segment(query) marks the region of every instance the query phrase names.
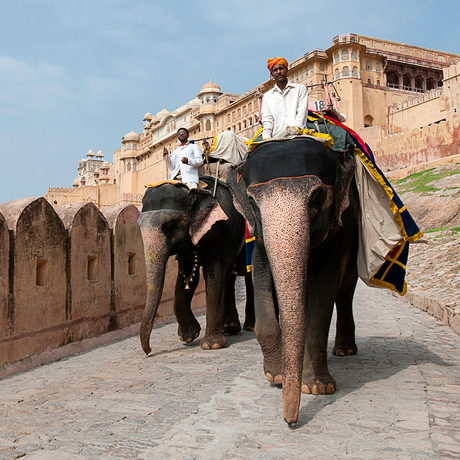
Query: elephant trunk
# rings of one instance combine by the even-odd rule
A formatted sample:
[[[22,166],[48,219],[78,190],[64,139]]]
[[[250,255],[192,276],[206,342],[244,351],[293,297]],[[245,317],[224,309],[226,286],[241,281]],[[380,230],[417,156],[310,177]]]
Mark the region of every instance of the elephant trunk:
[[[150,336],[154,323],[155,318],[162,295],[164,284],[166,264],[170,254],[165,235],[157,228],[149,228],[140,224],[144,245],[144,252],[146,265],[147,279],[147,296],[143,316],[140,327],[140,339],[142,348],[148,356],[151,350],[149,343]]]
[[[263,237],[274,281],[279,306],[282,335],[282,376],[284,407],[284,419],[290,425],[298,420],[301,393],[303,362],[305,349],[306,327],[307,281],[307,269],[310,250],[310,239],[308,212],[301,212],[298,200],[295,195],[290,197],[293,202],[289,203],[289,197],[285,195],[281,211],[277,211],[281,206],[266,206],[268,213],[264,215],[262,208],[263,224]]]

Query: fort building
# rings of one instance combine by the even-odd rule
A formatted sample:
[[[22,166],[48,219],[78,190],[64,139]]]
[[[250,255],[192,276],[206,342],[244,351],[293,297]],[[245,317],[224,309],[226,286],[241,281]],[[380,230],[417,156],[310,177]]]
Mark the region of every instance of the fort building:
[[[373,149],[378,164],[386,171],[444,156],[459,154],[456,143],[460,100],[458,81],[460,66],[460,55],[349,33],[334,37],[328,49],[314,49],[290,62],[287,79],[308,86],[310,103],[326,97],[319,84],[326,78],[332,95],[337,101],[338,110],[347,115],[347,125],[358,133]],[[113,160],[109,165],[100,151],[95,156],[91,149],[78,165],[78,175],[71,188],[49,188],[46,198],[54,207],[69,203],[91,201],[100,209],[117,204],[133,204],[140,207],[145,184],[164,180],[167,175],[166,164],[163,158],[163,147],[174,151],[177,140],[176,131],[184,126],[190,131],[190,139],[201,145],[203,141],[228,129],[250,140],[260,128],[258,108],[258,95],[271,89],[275,83],[271,77],[243,94],[223,92],[220,86],[211,80],[203,85],[197,95],[187,103],[170,112],[162,102],[163,108],[153,116],[148,111],[143,117],[139,135],[132,130],[121,139],[121,146],[113,153]],[[426,154],[417,155],[422,137],[426,144],[436,142],[446,148],[427,150]],[[401,149],[406,149],[402,159],[397,156]]]

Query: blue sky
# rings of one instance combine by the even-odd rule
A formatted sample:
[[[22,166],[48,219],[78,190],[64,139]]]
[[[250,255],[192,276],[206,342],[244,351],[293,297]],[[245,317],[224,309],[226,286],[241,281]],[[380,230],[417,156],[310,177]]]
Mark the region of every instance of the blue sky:
[[[351,32],[460,54],[459,0],[431,1],[360,1],[274,1],[236,0],[192,1],[172,0],[168,2],[105,0],[3,0],[0,33],[0,145],[2,172],[0,184],[0,204],[18,198],[46,195],[49,186],[70,187],[77,174],[77,163],[91,147],[96,154],[100,148],[110,163],[122,137],[133,129],[140,134],[144,115],[148,110],[154,115],[164,107],[171,111],[194,97],[209,79],[219,84],[224,92],[243,93],[268,78],[265,62],[266,58],[282,55],[290,61],[314,48],[329,48],[335,35]]]

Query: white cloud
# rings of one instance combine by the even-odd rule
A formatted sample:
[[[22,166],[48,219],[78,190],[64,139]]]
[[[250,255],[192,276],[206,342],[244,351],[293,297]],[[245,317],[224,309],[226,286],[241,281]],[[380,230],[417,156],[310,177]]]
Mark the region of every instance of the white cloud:
[[[26,116],[29,110],[52,110],[57,108],[62,100],[68,97],[69,94],[65,87],[65,82],[67,78],[66,74],[62,67],[50,64],[46,62],[30,63],[21,60],[17,60],[7,56],[0,56],[0,83],[2,87],[0,98],[4,104],[2,111],[16,117]]]

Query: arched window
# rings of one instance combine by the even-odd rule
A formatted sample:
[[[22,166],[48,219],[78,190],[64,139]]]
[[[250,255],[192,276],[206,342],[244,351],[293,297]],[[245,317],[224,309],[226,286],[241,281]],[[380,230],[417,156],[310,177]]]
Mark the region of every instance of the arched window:
[[[372,82],[371,78],[368,78],[367,82],[368,84],[372,84]]]
[[[381,85],[380,80],[377,80],[377,84],[376,82],[377,86],[380,86]]]
[[[419,76],[418,75],[415,79],[415,87],[417,91],[423,91],[423,78]]]
[[[249,120],[249,127],[253,126],[252,125],[252,117],[250,117]]]
[[[350,75],[349,71],[349,67],[348,66],[344,66],[346,67],[343,67],[342,72],[342,77],[349,77]]]
[[[405,74],[403,77],[403,85],[405,88],[406,89],[412,89],[411,78],[411,76],[409,74]]]
[[[247,125],[247,124],[246,120],[243,120],[243,129],[246,129]]]
[[[320,71],[324,71],[325,70],[325,66],[323,62],[321,62],[320,65]]]
[[[131,163],[127,163],[127,171],[131,171]]]
[[[237,112],[237,118],[239,119],[241,116],[241,109],[238,109]]]
[[[241,131],[241,123],[238,123],[238,131]]]
[[[380,64],[377,60],[376,65],[375,67],[377,72],[378,70],[380,73],[381,69]]]
[[[243,109],[243,115],[246,115],[247,113],[247,106],[244,106]]]
[[[389,71],[387,75],[387,83],[389,87],[394,88],[399,88],[399,76],[396,72],[392,71]]]
[[[358,69],[355,65],[352,70],[352,76],[358,78],[359,78],[359,74]]]
[[[234,110],[232,113],[232,121],[235,121],[236,117],[236,113]]]
[[[348,48],[347,50],[346,48],[342,50],[342,60],[349,60],[349,53]]]
[[[228,125],[231,121],[231,117],[230,114],[227,114],[227,123]]]
[[[334,54],[333,64],[334,62],[334,64],[339,62],[340,60],[340,56],[337,50]]]
[[[336,69],[335,73],[335,77],[334,77],[336,80],[340,78],[340,73],[339,69]]]
[[[372,70],[372,62],[370,60],[366,60],[366,70]]]
[[[204,130],[208,131],[211,131],[211,122],[210,120],[206,120],[206,129]]]
[[[357,61],[358,59],[358,54],[356,49],[353,49],[351,53],[351,60]]]
[[[249,113],[252,112],[252,103],[251,101],[248,105],[248,111]]]
[[[372,127],[373,125],[374,118],[370,115],[366,115],[364,119],[364,127]]]

